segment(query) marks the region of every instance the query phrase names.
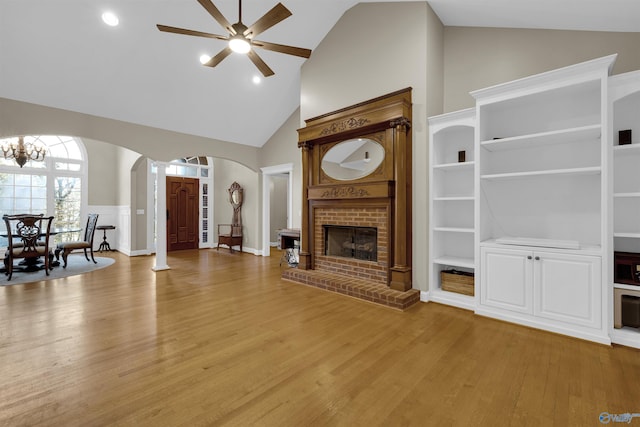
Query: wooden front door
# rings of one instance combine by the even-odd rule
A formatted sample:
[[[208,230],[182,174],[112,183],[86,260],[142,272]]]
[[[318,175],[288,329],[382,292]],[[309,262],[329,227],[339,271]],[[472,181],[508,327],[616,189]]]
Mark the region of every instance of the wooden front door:
[[[167,251],[191,249],[198,248],[199,238],[199,179],[176,177],[166,177],[167,187]]]

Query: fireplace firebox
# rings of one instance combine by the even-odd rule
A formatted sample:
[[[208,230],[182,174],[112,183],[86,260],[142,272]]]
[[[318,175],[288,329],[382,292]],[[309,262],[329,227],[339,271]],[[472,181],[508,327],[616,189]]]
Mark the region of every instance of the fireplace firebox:
[[[329,225],[324,225],[324,254],[330,256],[336,256],[368,261],[377,261],[377,229],[372,227],[341,226]]]

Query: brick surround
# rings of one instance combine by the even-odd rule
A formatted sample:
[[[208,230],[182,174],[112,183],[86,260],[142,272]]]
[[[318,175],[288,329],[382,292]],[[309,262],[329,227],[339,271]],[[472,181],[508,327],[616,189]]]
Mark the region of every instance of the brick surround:
[[[314,246],[315,270],[340,274],[369,281],[373,283],[385,285],[388,283],[388,223],[388,210],[384,207],[345,207],[331,206],[331,207],[314,208]],[[324,256],[325,248],[323,225],[332,225],[370,227],[377,228],[377,261],[365,261],[336,256]]]

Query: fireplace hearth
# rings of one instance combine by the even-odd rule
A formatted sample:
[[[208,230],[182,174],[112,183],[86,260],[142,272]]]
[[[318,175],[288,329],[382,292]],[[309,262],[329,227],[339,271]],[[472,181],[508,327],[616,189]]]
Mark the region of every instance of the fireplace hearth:
[[[325,246],[325,255],[330,256],[336,256],[368,261],[377,261],[377,229],[370,227],[336,226],[334,225],[324,225]]]

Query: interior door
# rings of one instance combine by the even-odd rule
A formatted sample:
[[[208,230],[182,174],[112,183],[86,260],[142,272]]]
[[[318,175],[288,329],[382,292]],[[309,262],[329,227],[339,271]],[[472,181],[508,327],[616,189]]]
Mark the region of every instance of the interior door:
[[[199,180],[194,178],[172,177],[167,177],[166,180],[167,197],[167,250],[172,251],[198,248],[199,238]]]

